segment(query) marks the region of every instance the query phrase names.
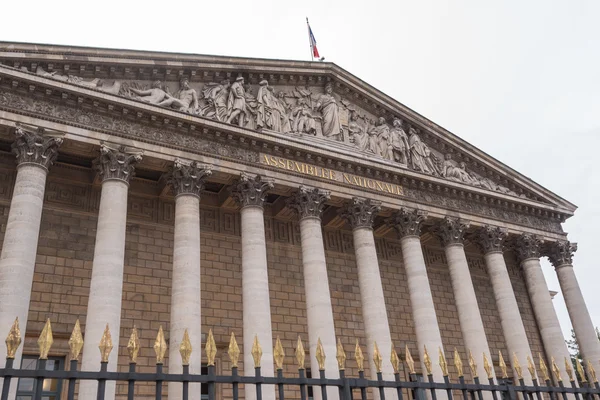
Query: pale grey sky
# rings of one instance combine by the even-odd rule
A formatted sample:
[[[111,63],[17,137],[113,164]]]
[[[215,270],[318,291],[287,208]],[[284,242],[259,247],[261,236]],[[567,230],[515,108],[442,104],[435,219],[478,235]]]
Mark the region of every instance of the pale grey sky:
[[[0,40],[207,54],[305,60],[310,59],[305,17],[309,18],[322,55],[369,83],[580,207],[575,216],[565,224],[570,240],[580,244],[573,263],[595,325],[600,325],[600,273],[598,266],[600,211],[598,205],[600,178],[594,149],[600,148],[600,23],[600,2],[596,0],[508,0],[486,1],[479,0],[299,1],[122,1],[106,0],[101,2],[49,1],[26,1],[4,3]],[[569,334],[571,326],[561,294],[554,299],[565,336]],[[544,270],[550,289],[560,290],[553,268],[545,261]]]

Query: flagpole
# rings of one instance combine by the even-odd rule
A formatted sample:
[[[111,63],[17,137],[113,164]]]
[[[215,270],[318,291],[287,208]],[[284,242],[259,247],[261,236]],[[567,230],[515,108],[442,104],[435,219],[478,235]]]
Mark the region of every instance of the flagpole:
[[[310,35],[310,29],[308,17],[306,17],[307,26],[307,30],[309,37],[310,49],[311,57],[311,61],[314,61],[313,53],[313,49],[312,42]]]

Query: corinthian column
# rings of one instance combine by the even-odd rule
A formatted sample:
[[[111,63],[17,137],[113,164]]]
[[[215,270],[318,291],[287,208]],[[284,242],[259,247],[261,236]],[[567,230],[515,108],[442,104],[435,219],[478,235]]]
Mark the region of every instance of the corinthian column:
[[[482,360],[483,354],[491,359],[487,340],[465,253],[463,242],[464,234],[469,225],[460,220],[446,217],[437,227],[435,231],[440,238],[444,247],[450,273],[451,281],[461,329],[466,349],[472,353],[475,360]],[[483,377],[487,376],[482,362],[477,362],[478,376]]]
[[[373,231],[374,220],[381,207],[381,202],[357,198],[353,198],[351,203],[347,204],[340,215],[349,222],[353,229],[353,239],[361,298],[363,319],[365,327],[369,362],[372,379],[377,379],[377,373],[371,350],[374,348],[374,342],[378,345],[383,360],[390,360],[392,343],[377,255]],[[392,365],[385,361],[382,368],[383,378],[390,381],[394,379]],[[373,389],[373,393],[377,399],[380,393]],[[390,390],[389,395],[396,397],[394,391]]]
[[[98,347],[105,328],[108,323],[115,344],[119,342],[122,296],[125,243],[128,191],[130,178],[134,175],[134,165],[141,160],[141,154],[128,154],[123,146],[115,150],[102,143],[100,150],[100,155],[94,162],[94,167],[102,181],[102,185],[96,237],[85,330],[85,339],[82,360],[82,370],[93,371],[99,369],[101,359]],[[90,400],[96,397],[97,381],[80,381],[79,399]],[[118,351],[111,351],[107,371],[117,371]],[[106,398],[111,399],[115,397],[115,382],[106,382]]]
[[[244,370],[245,376],[254,376],[254,361],[250,350],[255,336],[257,336],[263,350],[262,376],[272,377],[274,373],[273,362],[273,346],[267,263],[266,244],[264,225],[264,204],[268,190],[274,187],[273,181],[269,179],[264,179],[259,176],[252,177],[242,172],[239,180],[232,187],[232,195],[241,208],[241,214],[242,276],[243,318]],[[263,398],[271,400],[275,399],[275,392],[273,386],[266,386],[263,390]],[[253,385],[245,385],[245,398],[251,400],[256,398],[256,392]]]
[[[426,218],[425,212],[403,208],[398,211],[388,220],[388,224],[392,225],[398,233],[401,243],[403,262],[407,280],[413,319],[421,363],[421,370],[426,371],[424,352],[426,346],[430,354],[435,354],[440,350],[444,351],[433,299],[428,277],[420,239],[421,225]],[[436,382],[444,382],[443,375],[440,368],[433,368],[433,374]]]
[[[169,352],[169,373],[179,374],[183,372],[179,349],[184,333],[187,329],[193,350],[189,365],[189,371],[193,374],[201,374],[201,293],[200,238],[200,195],[204,187],[205,177],[210,176],[212,172],[209,166],[200,166],[195,161],[185,165],[181,160],[176,160],[174,165],[168,176],[168,182],[175,195],[175,216],[173,254],[173,265],[171,299],[170,339]],[[182,383],[170,382],[168,386],[169,399],[180,399],[182,395]],[[200,384],[191,384],[189,394],[191,400],[200,400]]]
[[[326,357],[325,366],[325,373],[328,378],[339,378],[339,372],[335,356],[336,352],[336,340],[333,315],[321,225],[321,213],[326,202],[330,197],[330,192],[305,186],[301,186],[299,190],[290,200],[289,205],[297,211],[300,219],[301,242],[308,329],[311,366],[312,374],[316,377],[319,370],[316,355],[318,340],[321,340]],[[328,387],[327,392],[328,399],[335,399],[339,397],[338,389],[334,387]],[[321,394],[319,390],[314,390],[314,399],[321,400]]]
[[[0,258],[0,326],[9,328],[18,316],[22,333],[26,331],[27,322],[41,220],[46,180],[48,169],[56,159],[62,138],[45,136],[43,129],[31,131],[18,126],[15,131],[16,139],[11,147],[17,158],[17,173]],[[0,365],[4,366],[6,358],[6,347],[0,345]],[[19,368],[23,346],[17,350],[14,366]],[[9,398],[14,398],[16,391],[16,384],[12,384]]]
[[[513,354],[516,354],[521,363],[525,363],[531,352],[526,333],[516,299],[503,255],[503,247],[507,235],[506,231],[498,227],[486,226],[479,230],[477,237],[479,245],[483,249],[488,274],[491,282],[505,340],[507,345],[509,356],[513,370],[513,376],[518,376],[515,367]],[[523,369],[522,373],[526,384],[531,386],[532,378],[537,378],[531,375],[528,369]]]
[[[550,247],[548,256],[556,271],[562,292],[572,324],[583,358],[592,362],[595,370],[600,372],[600,343],[576,277],[574,271],[572,261],[573,254],[577,249],[577,245],[566,241],[558,241],[553,243]]]
[[[521,262],[530,299],[548,360],[554,357],[563,379],[568,379],[565,368],[564,357],[571,358],[567,348],[556,312],[554,308],[548,287],[542,271],[539,258],[540,254],[541,240],[534,235],[528,234],[524,234],[517,239],[516,246],[516,250]]]

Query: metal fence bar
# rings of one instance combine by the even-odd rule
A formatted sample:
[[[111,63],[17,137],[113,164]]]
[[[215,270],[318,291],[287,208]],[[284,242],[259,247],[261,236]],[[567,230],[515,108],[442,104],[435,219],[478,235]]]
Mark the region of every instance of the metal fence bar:
[[[3,386],[1,396],[1,400],[7,400],[8,398],[9,390],[12,377],[10,374],[6,374],[3,379]],[[5,370],[9,370],[8,371],[12,370],[13,366],[14,360],[13,358],[7,358],[6,361]]]
[[[106,379],[105,374],[107,371],[108,362],[106,361],[102,361],[101,363],[101,367],[100,372],[98,376],[97,399],[98,400],[104,400],[105,396],[105,389],[107,377]],[[40,388],[39,394],[41,397],[41,390]],[[37,397],[38,393],[36,393]]]
[[[319,371],[320,385],[322,397],[322,400],[327,400],[327,386],[325,383],[325,379],[326,379],[325,375],[325,371],[324,369],[320,369]]]
[[[75,391],[76,379],[74,378],[69,378],[68,383],[68,390],[67,399],[69,400],[73,400],[75,395]],[[70,368],[69,366],[70,371],[77,371],[78,360],[76,359],[71,359],[70,364]]]
[[[239,396],[239,384],[237,379],[238,377],[238,368],[239,367],[236,366],[232,367],[232,394],[233,400],[238,400]],[[182,399],[187,400],[187,398]]]

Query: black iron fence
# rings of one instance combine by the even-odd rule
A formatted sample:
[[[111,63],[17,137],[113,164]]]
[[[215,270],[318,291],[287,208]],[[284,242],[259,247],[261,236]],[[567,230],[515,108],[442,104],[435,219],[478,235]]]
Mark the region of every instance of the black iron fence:
[[[256,337],[252,348],[255,376],[240,376],[238,371],[239,347],[232,333],[228,353],[232,366],[230,374],[217,375],[215,368],[216,345],[211,330],[208,336],[205,349],[208,362],[208,374],[189,374],[189,362],[192,350],[188,335],[186,330],[180,348],[183,373],[163,373],[163,362],[167,346],[161,327],[154,345],[156,356],[156,370],[152,373],[141,373],[136,370],[137,357],[140,347],[135,327],[127,347],[130,363],[128,372],[107,372],[108,357],[113,347],[108,325],[99,346],[101,355],[100,371],[79,371],[78,357],[84,344],[78,321],[69,342],[71,351],[69,371],[52,371],[45,369],[52,340],[51,326],[48,320],[38,342],[41,351],[35,369],[15,369],[13,365],[15,355],[21,341],[17,320],[6,339],[7,351],[6,366],[0,369],[0,379],[3,383],[1,400],[8,400],[11,386],[17,378],[34,378],[34,400],[42,400],[44,379],[62,380],[68,384],[67,399],[74,400],[77,381],[97,381],[97,400],[105,400],[107,382],[127,382],[127,400],[133,400],[136,383],[149,382],[155,384],[155,399],[162,400],[163,385],[170,382],[181,383],[182,399],[189,400],[190,383],[200,383],[208,387],[208,400],[216,400],[216,389],[218,385],[230,386],[233,400],[239,400],[239,385],[253,385],[257,400],[263,400],[263,386],[275,387],[278,400],[285,400],[285,389],[295,388],[300,394],[300,400],[308,400],[308,387],[320,391],[323,400],[328,399],[328,389],[333,387],[340,400],[367,399],[367,390],[371,388],[377,392],[381,400],[392,397],[402,400],[410,393],[409,397],[438,399],[461,400],[482,400],[486,397],[495,400],[540,400],[548,398],[552,400],[600,400],[600,386],[591,363],[585,368],[577,361],[576,368],[579,378],[575,377],[569,360],[565,360],[569,383],[565,386],[556,363],[552,359],[552,373],[557,384],[553,384],[546,365],[540,355],[541,382],[537,378],[536,366],[529,357],[527,367],[534,378],[531,385],[526,385],[517,359],[513,358],[513,367],[517,372],[518,384],[497,384],[487,357],[483,357],[484,368],[487,374],[487,381],[482,382],[477,375],[477,366],[473,357],[469,353],[469,367],[472,373],[472,382],[466,382],[463,372],[462,362],[456,350],[453,358],[458,380],[452,381],[449,375],[445,357],[440,350],[439,364],[443,377],[443,382],[434,382],[430,357],[425,348],[424,359],[427,381],[418,381],[410,351],[406,348],[405,362],[409,372],[410,381],[402,381],[400,374],[401,361],[396,352],[392,351],[391,362],[394,372],[394,380],[384,380],[382,376],[382,359],[376,344],[374,344],[373,359],[377,373],[377,379],[368,379],[364,374],[364,358],[357,341],[354,358],[358,368],[358,376],[347,376],[345,372],[346,355],[339,341],[336,356],[340,377],[328,378],[325,373],[325,354],[319,340],[316,357],[319,365],[319,377],[307,378],[305,367],[305,351],[299,337],[295,353],[298,370],[296,377],[283,377],[284,350],[278,337],[274,351],[274,359],[276,366],[276,377],[262,376],[260,364],[263,353]],[[499,363],[503,376],[507,377],[507,368],[500,353]]]

